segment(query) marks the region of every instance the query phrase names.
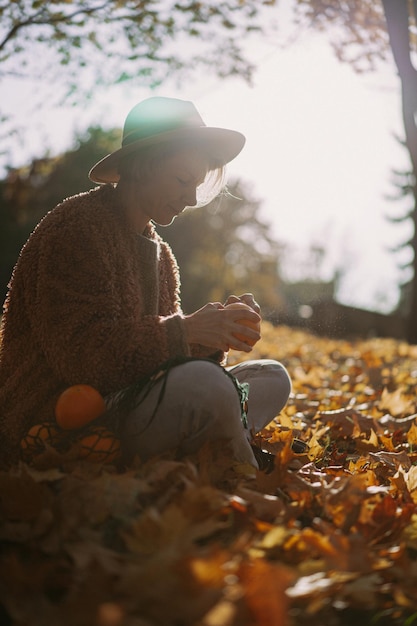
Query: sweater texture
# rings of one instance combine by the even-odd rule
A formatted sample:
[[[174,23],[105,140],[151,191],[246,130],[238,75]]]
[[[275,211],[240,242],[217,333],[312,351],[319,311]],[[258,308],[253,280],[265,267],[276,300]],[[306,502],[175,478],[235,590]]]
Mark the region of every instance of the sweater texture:
[[[169,246],[150,224],[142,235],[137,235],[129,226],[115,200],[113,185],[106,185],[67,199],[46,215],[34,230],[22,250],[15,266],[4,307],[0,351],[0,464],[7,467],[18,461],[20,441],[30,427],[42,421],[54,421],[54,406],[59,395],[66,387],[77,384],[91,384],[104,396],[128,387],[141,377],[148,375],[166,360],[178,356],[209,356],[214,350],[186,343],[180,300],[180,281],[177,263]],[[225,355],[219,354],[214,357],[221,361]]]

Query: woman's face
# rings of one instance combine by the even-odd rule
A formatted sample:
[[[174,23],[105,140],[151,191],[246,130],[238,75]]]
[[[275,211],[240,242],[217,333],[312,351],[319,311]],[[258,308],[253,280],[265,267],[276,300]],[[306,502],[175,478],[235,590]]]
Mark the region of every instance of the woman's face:
[[[151,220],[160,225],[164,226],[168,225],[188,206],[194,206],[197,202],[197,188],[205,179],[208,168],[207,159],[196,148],[184,148],[154,164],[144,181],[138,182],[137,189],[135,214],[134,218],[138,225],[144,229],[147,223]]]

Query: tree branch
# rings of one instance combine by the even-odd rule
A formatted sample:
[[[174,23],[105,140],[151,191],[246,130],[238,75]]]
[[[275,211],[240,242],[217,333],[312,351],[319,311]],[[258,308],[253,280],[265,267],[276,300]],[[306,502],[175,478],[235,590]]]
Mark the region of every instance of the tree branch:
[[[68,15],[62,14],[50,15],[40,20],[38,16],[42,15],[42,11],[40,11],[33,16],[23,21],[17,23],[13,26],[0,44],[0,51],[4,49],[8,42],[15,37],[18,31],[29,26],[36,25],[50,25],[52,26],[61,23],[68,23],[76,17],[80,15],[91,15],[101,10],[106,7],[107,3],[100,5],[101,6],[77,10]]]

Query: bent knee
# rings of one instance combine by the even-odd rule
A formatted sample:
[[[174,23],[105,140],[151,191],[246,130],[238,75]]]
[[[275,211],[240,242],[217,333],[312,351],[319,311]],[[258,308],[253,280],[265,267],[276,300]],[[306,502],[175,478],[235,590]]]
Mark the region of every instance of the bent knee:
[[[289,373],[283,364],[277,361],[271,360],[267,360],[264,366],[263,375],[266,382],[269,381],[269,388],[271,396],[275,398],[275,412],[280,413],[287,403],[292,390],[292,382]]]
[[[203,404],[214,406],[218,404],[228,406],[239,403],[238,393],[231,379],[222,367],[213,362],[201,360],[197,360],[178,366],[169,373],[170,379],[169,383],[179,397],[187,398],[187,403],[200,405]]]
[[[292,386],[292,382],[289,374],[287,370],[283,364],[277,361],[272,361],[270,366],[272,370],[275,374],[280,383],[283,387],[288,389],[288,395],[290,394]]]
[[[242,362],[228,370],[241,381],[249,381],[255,379],[262,379],[266,380],[271,379],[275,379],[284,387],[288,387],[290,393],[292,383],[288,372],[284,365],[278,361],[271,359],[262,359],[258,360],[251,360]]]

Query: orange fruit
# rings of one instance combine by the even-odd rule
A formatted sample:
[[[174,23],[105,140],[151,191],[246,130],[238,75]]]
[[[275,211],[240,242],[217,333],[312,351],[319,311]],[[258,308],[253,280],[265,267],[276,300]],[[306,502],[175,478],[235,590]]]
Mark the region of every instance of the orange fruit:
[[[95,427],[79,441],[79,457],[92,462],[101,463],[110,463],[115,460],[120,456],[120,440],[109,430],[105,427]]]
[[[104,412],[106,408],[104,400],[100,393],[94,387],[84,384],[77,384],[66,389],[62,392],[57,401],[55,407],[55,416],[57,424],[62,428],[66,430],[78,429],[99,417]]]
[[[46,422],[32,426],[20,442],[21,453],[24,460],[29,460],[41,453],[45,451],[47,445],[61,452],[67,445],[66,436],[52,423]]]
[[[253,322],[247,319],[239,319],[235,321],[240,324],[248,327],[260,333],[260,322]],[[234,337],[250,346],[255,345],[256,341],[241,333],[233,333]],[[225,307],[229,309],[253,310],[251,307],[242,302],[233,302]]]

